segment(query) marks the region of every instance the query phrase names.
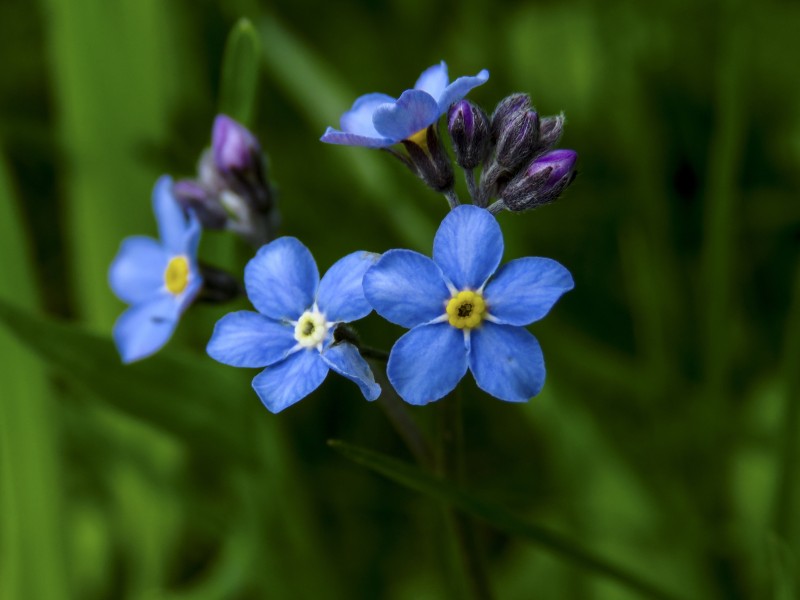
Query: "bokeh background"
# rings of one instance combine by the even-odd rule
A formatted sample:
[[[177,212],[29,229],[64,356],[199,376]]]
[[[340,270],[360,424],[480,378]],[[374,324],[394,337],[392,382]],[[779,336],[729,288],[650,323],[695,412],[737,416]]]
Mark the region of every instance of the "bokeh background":
[[[542,395],[521,406],[481,396],[470,382],[464,393],[467,489],[684,598],[795,598],[800,554],[800,380],[800,202],[800,80],[797,67],[800,6],[789,1],[606,1],[432,3],[419,0],[296,3],[131,0],[4,0],[0,5],[0,551],[0,595],[4,600],[272,598],[457,598],[466,594],[439,504],[344,459],[325,444],[332,437],[412,461],[379,405],[366,403],[351,383],[331,376],[313,395],[276,417],[265,410],[248,386],[255,371],[221,367],[203,354],[215,319],[246,304],[192,307],[165,352],[123,369],[109,343],[111,326],[124,307],[107,289],[106,271],[124,236],[155,233],[149,192],[160,173],[191,177],[219,106],[222,57],[228,32],[242,15],[255,25],[261,49],[258,95],[251,125],[264,144],[279,195],[283,232],[307,243],[323,270],[349,251],[409,247],[426,252],[447,205],[383,152],[323,145],[316,140],[361,93],[400,93],[428,66],[445,59],[453,77],[489,68],[492,79],[469,96],[490,111],[509,92],[529,92],[541,114],[567,113],[564,145],[580,152],[579,177],[561,201],[529,214],[499,216],[506,238],[506,259],[536,254],[557,259],[573,272],[577,287],[532,329],[544,347],[549,377]],[[536,542],[478,524],[493,588],[497,598],[643,598]],[[251,251],[221,234],[206,234],[201,255],[239,274]],[[402,330],[372,316],[358,327],[364,341],[387,349]],[[436,405],[411,411],[424,430],[436,434]]]

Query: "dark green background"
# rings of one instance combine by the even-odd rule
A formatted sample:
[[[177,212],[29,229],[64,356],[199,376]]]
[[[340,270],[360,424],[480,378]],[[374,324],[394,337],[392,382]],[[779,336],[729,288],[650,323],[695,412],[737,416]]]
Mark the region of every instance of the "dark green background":
[[[263,60],[252,128],[264,143],[279,192],[283,234],[298,236],[313,252],[323,270],[349,251],[409,247],[426,252],[447,205],[384,153],[320,144],[319,137],[362,92],[401,93],[428,66],[445,58],[452,77],[490,69],[490,81],[469,95],[488,110],[509,92],[529,92],[542,115],[565,111],[568,122],[562,144],[580,152],[579,177],[559,203],[522,216],[502,215],[507,260],[528,255],[552,256],[572,270],[577,287],[532,329],[544,348],[549,378],[542,394],[525,405],[506,404],[465,388],[468,488],[687,598],[794,598],[800,555],[800,410],[800,271],[796,268],[800,234],[800,81],[798,74],[800,6],[791,2],[586,1],[433,3],[422,1],[275,3],[142,0],[5,0],[0,9],[0,299],[35,314],[75,324],[7,328],[25,321],[0,309],[0,598],[14,600],[65,598],[456,598],[462,591],[439,504],[371,474],[325,446],[333,437],[411,460],[377,404],[367,404],[350,382],[331,376],[316,393],[277,417],[266,411],[247,385],[255,372],[220,367],[202,353],[214,322],[232,307],[198,305],[185,316],[165,353],[124,370],[103,340],[123,307],[106,286],[106,271],[124,236],[155,233],[149,194],[158,175],[191,176],[219,105],[221,66],[226,37],[239,16],[250,17],[259,35]],[[486,527],[479,530],[498,598],[634,598],[638,596],[534,545]],[[203,257],[240,273],[250,251],[220,234],[204,236]],[[358,327],[365,342],[388,348],[402,330],[371,316]],[[433,433],[435,405],[411,411]]]

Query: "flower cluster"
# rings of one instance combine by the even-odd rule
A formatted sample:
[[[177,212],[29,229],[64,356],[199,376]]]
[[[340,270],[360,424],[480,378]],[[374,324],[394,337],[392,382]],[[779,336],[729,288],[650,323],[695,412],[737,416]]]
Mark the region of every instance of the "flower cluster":
[[[515,94],[501,100],[490,119],[481,108],[463,98],[469,91],[488,80],[488,71],[484,70],[474,77],[462,77],[448,85],[447,65],[443,62],[424,71],[412,90],[405,90],[398,99],[377,92],[361,96],[341,118],[341,131],[329,127],[320,141],[336,144],[386,149],[401,142],[408,153],[391,152],[408,166],[431,188],[446,195],[452,208],[460,203],[452,189],[455,183],[451,161],[439,139],[437,121],[446,111],[448,128],[457,164],[464,170],[473,203],[494,213],[504,210],[522,212],[555,201],[574,179],[577,154],[571,150],[553,150],[562,135],[564,120],[563,115],[540,118],[526,94]],[[480,187],[475,184],[474,169],[482,167]],[[489,207],[492,196],[498,200]]]
[[[244,126],[221,114],[214,123],[211,148],[201,156],[198,178],[174,184],[166,176],[155,185],[154,204],[162,241],[139,238],[126,239],[110,270],[111,288],[131,306],[118,321],[113,334],[125,363],[150,355],[167,342],[181,314],[203,289],[205,299],[226,300],[241,288],[229,275],[196,262],[200,228],[231,230],[260,248],[244,268],[244,290],[256,311],[235,311],[218,320],[206,349],[213,359],[231,366],[262,369],[252,381],[256,394],[271,412],[280,412],[316,390],[331,370],[354,382],[367,400],[376,400],[382,392],[350,324],[375,311],[384,319],[409,329],[392,347],[386,367],[387,378],[398,395],[410,404],[425,405],[450,393],[469,369],[480,389],[501,400],[518,403],[538,394],[545,379],[544,359],[537,339],[524,327],[544,317],[560,297],[574,286],[570,272],[553,259],[533,257],[516,259],[500,267],[505,245],[495,214],[501,210],[522,211],[554,201],[574,178],[575,151],[555,149],[563,128],[563,116],[539,118],[527,95],[515,94],[501,101],[491,117],[463,96],[489,79],[487,70],[450,82],[445,62],[423,71],[414,87],[395,98],[380,93],[361,96],[341,118],[341,131],[329,128],[322,137],[323,142],[388,150],[416,172],[430,187],[447,195],[452,211],[442,220],[433,242],[432,258],[405,249],[392,249],[381,255],[364,251],[353,252],[336,261],[322,278],[309,248],[292,236],[272,239],[276,222],[272,189],[266,178],[266,164],[259,142]],[[445,113],[456,164],[465,171],[473,205],[460,205],[454,186],[452,162],[438,135],[438,122]],[[473,177],[476,168],[482,168],[479,186]],[[406,153],[390,148],[399,142]]]
[[[193,209],[206,229],[231,230],[257,248],[273,238],[278,219],[273,190],[267,178],[267,165],[260,144],[254,135],[242,125],[224,114],[216,116],[212,131],[212,147],[202,154],[198,166],[198,178],[180,180],[175,185],[175,195],[184,207]]]

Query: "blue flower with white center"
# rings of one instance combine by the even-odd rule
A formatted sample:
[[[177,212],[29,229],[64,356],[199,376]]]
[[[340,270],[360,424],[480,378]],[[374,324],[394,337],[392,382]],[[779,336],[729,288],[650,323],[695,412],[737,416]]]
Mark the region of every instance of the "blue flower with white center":
[[[443,220],[435,236],[432,259],[410,250],[389,250],[364,276],[365,297],[380,315],[392,322],[410,329],[392,347],[387,369],[388,378],[401,397],[410,404],[423,405],[441,398],[454,389],[469,367],[480,389],[502,400],[520,403],[539,393],[545,380],[544,360],[538,340],[523,327],[543,318],[561,295],[575,287],[570,273],[558,262],[546,258],[530,257],[513,260],[497,270],[504,248],[502,233],[496,219],[485,209],[470,205],[461,205],[451,211]]]
[[[171,178],[163,175],[155,185],[153,192],[153,207],[157,222],[161,241],[145,236],[126,237],[110,267],[109,282],[114,293],[122,300],[131,305],[116,321],[113,331],[113,337],[124,364],[150,356],[164,346],[172,335],[181,315],[198,294],[203,284],[196,258],[201,229],[200,223],[193,212],[185,213],[173,195]]]
[[[439,65],[435,65],[425,70],[418,79],[413,89],[404,91],[398,99],[379,93],[366,94],[357,99],[350,110],[342,115],[340,120],[341,132],[329,127],[321,138],[323,142],[336,144],[380,148],[387,147],[404,140],[420,141],[420,145],[424,145],[425,130],[447,111],[450,105],[464,97],[470,90],[486,82],[490,76],[485,68],[475,76],[463,76],[450,83],[446,64],[443,60]]]
[[[252,385],[262,402],[271,412],[276,413],[294,404],[315,390],[331,370],[355,382],[367,400],[374,400],[381,394],[370,368],[355,346],[347,342],[333,343],[333,330],[339,323],[346,323],[365,317],[373,310],[364,297],[362,283],[364,273],[374,264],[379,255],[361,251],[350,254],[336,262],[320,281],[317,266],[309,250],[295,237],[282,237],[263,246],[245,268],[245,285],[248,297],[258,312],[240,311],[228,314],[218,321],[207,347],[208,354],[217,361],[236,367],[265,368],[253,380]]]

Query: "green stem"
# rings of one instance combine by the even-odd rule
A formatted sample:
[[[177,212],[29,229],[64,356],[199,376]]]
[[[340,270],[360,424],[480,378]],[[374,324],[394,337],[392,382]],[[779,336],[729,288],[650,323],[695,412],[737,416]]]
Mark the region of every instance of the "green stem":
[[[464,514],[455,511],[446,506],[445,511],[453,532],[468,586],[473,598],[481,600],[490,600],[492,596],[481,549],[472,520]],[[441,400],[440,469],[442,476],[461,486],[464,478],[464,465],[463,448],[464,442],[461,412],[461,403],[460,390],[458,390]]]

